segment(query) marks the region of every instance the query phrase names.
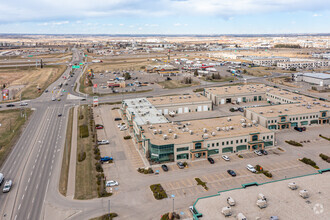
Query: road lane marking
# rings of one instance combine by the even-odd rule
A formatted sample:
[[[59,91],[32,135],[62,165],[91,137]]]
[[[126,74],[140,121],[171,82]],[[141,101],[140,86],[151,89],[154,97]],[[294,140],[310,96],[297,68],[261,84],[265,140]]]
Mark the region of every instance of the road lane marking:
[[[34,203],[35,197],[33,197],[32,202],[33,203]]]
[[[39,183],[36,185],[36,189],[38,189]]]
[[[30,182],[30,178],[29,177],[28,182]]]
[[[22,200],[23,200],[25,195],[23,193]]]
[[[25,192],[27,189],[27,185],[25,188]]]
[[[21,204],[19,204],[18,211],[21,207]]]

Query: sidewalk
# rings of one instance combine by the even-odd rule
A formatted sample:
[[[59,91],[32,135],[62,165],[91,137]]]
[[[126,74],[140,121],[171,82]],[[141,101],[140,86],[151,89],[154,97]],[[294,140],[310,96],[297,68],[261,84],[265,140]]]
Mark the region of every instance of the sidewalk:
[[[77,114],[78,106],[75,106],[74,109],[73,116],[73,120],[72,137],[71,146],[70,161],[68,179],[67,192],[66,196],[69,198],[73,199],[74,198],[75,190],[75,177],[76,173],[77,147],[77,141],[78,119]]]

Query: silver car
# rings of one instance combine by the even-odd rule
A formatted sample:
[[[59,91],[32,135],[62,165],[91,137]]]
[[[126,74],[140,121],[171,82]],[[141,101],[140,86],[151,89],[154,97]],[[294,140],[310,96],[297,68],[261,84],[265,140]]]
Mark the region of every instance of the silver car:
[[[3,190],[3,193],[9,192],[12,186],[12,180],[7,180],[5,183]]]

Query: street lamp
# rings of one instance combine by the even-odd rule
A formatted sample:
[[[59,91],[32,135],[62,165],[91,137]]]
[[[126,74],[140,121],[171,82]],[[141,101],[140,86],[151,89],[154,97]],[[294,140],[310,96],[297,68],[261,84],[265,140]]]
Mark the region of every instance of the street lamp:
[[[174,201],[175,195],[173,194],[171,195],[173,203],[172,209],[172,213],[174,213]]]

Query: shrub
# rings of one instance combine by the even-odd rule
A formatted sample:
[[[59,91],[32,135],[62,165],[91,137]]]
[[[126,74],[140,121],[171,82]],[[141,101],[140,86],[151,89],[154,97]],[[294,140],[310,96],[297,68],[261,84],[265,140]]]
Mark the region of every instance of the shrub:
[[[188,167],[188,163],[187,162],[183,162],[184,167]]]
[[[152,168],[148,168],[148,173],[150,174],[154,173]]]
[[[172,214],[172,212],[170,213],[165,213],[165,214],[161,216],[161,220],[173,220],[180,219],[180,215],[174,212]]]
[[[85,160],[86,158],[86,152],[79,152],[78,155],[78,161],[81,162]]]
[[[150,188],[153,193],[153,194],[155,198],[155,199],[160,200],[168,197],[167,196],[167,195],[165,191],[161,185],[162,184],[152,184],[154,185],[150,185]]]
[[[81,114],[80,116],[79,114],[79,120],[82,120],[84,117],[85,116]]]
[[[208,187],[206,186],[206,182],[204,182],[199,178],[195,178],[196,182],[197,180],[197,185],[201,185],[205,190],[208,190]]]
[[[121,109],[119,107],[113,107],[112,110],[114,110]]]
[[[319,169],[319,168],[314,161],[308,158],[304,157],[303,159],[300,159],[300,161],[306,164],[310,165],[315,168],[318,169]]]
[[[239,158],[243,158],[243,156],[242,155],[238,155]]]
[[[292,140],[288,140],[290,141],[284,141],[287,143],[291,145],[296,146],[302,147],[303,145],[302,144]]]
[[[271,178],[272,178],[272,174],[268,171],[263,171],[263,174],[268,177]]]
[[[94,158],[96,159],[94,160],[100,160],[101,158],[102,157],[98,154],[96,154]]]
[[[110,215],[108,214],[106,214],[100,217],[99,219],[102,220],[111,220],[119,215],[115,213],[110,213]]]
[[[99,172],[103,172],[103,170],[102,166],[100,162],[97,162],[95,165],[96,171]]]
[[[125,136],[124,135],[124,140],[132,139],[131,138],[131,136],[129,135]]]
[[[281,151],[285,151],[281,148],[280,147],[276,148]]]
[[[256,165],[255,169],[257,170],[255,171],[262,171],[263,169],[260,165]]]
[[[330,141],[330,138],[324,136],[320,134],[319,133],[319,137],[321,137],[329,141]]]
[[[81,125],[80,127],[79,125],[80,136],[83,138],[85,138],[89,136],[88,126],[86,125]]]

